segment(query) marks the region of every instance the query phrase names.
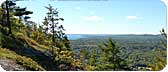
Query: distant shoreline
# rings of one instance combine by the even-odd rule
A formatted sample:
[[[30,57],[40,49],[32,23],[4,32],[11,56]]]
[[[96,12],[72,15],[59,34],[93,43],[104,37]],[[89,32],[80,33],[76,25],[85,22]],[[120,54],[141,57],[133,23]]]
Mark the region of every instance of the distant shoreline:
[[[160,36],[162,34],[67,34],[69,40],[76,40],[81,38],[85,38],[97,36]]]

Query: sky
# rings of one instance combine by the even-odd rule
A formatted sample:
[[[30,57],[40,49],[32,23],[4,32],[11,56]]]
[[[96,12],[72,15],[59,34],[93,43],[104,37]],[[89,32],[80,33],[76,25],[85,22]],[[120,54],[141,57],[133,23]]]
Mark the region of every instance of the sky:
[[[162,2],[159,0],[101,0],[97,1],[77,0],[57,0],[53,1],[45,0],[28,0],[26,1],[20,1],[16,2],[18,6],[25,7],[27,7],[27,10],[30,10],[34,12],[31,16],[30,20],[34,21],[38,23],[41,23],[46,15],[47,11],[48,10],[44,7],[49,5],[50,4],[55,8],[57,8],[59,12],[59,16],[64,18],[66,20],[62,22],[60,22],[64,27],[66,29],[65,33],[70,34],[160,34],[160,30],[163,28],[166,28],[166,5]]]

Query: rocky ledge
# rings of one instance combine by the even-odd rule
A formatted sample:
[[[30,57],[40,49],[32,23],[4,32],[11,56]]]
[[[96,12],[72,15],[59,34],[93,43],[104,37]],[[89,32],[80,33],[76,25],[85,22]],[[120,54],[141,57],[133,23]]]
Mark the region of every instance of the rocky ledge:
[[[14,61],[7,59],[1,59],[0,57],[0,64],[3,69],[7,71],[27,71],[25,70],[27,69],[22,66],[18,64]]]

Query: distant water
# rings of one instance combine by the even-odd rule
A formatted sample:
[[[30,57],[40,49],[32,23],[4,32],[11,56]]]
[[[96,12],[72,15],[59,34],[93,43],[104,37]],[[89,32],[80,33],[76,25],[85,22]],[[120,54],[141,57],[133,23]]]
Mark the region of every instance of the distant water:
[[[146,34],[137,35],[135,34],[122,34],[118,35],[110,34],[67,34],[69,40],[76,40],[82,38],[87,38],[92,37],[90,38],[95,37],[93,38],[97,37],[101,37],[99,36],[104,37],[110,37],[117,38],[115,37],[120,38],[126,38],[124,37],[128,38],[133,37],[137,37],[141,36],[139,37],[150,36],[154,36],[156,35]],[[158,34],[158,36],[159,36],[159,35]]]
[[[107,34],[67,34],[69,40],[76,40],[81,38],[85,38],[98,36],[107,36]]]
[[[84,35],[76,34],[69,34],[67,35],[69,40],[75,40],[86,37]]]

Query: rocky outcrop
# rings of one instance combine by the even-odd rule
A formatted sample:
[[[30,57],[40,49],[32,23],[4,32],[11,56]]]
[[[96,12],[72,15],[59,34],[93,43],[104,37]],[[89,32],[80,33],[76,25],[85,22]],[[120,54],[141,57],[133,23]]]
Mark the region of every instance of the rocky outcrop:
[[[14,61],[7,59],[1,59],[0,57],[0,64],[3,69],[7,71],[26,71],[26,68],[18,64]]]

